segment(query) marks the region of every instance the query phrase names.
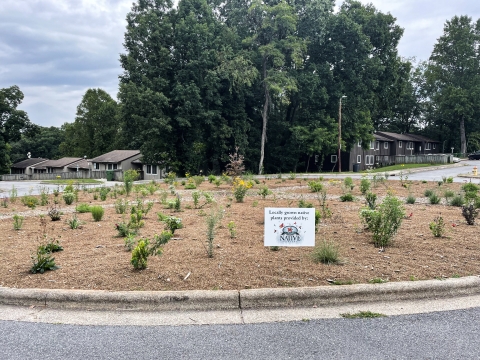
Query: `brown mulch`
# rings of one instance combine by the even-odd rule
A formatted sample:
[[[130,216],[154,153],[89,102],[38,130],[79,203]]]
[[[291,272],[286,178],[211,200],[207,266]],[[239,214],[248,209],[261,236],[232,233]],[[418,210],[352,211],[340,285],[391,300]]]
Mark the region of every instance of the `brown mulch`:
[[[448,189],[459,194],[461,183],[447,184],[409,182],[407,189],[398,181],[388,181],[372,189],[381,199],[389,190],[403,200],[410,193],[417,197],[416,204],[404,206],[407,216],[391,246],[384,249],[375,248],[371,242],[371,234],[363,228],[358,212],[365,204],[359,189],[359,181],[355,180],[355,202],[339,202],[342,192],[340,180],[323,180],[332,217],[320,222],[315,243],[320,244],[323,240],[332,241],[338,246],[342,261],[340,265],[327,265],[312,262],[312,247],[282,248],[276,252],[263,245],[263,219],[264,207],[297,207],[299,199],[311,202],[318,208],[317,194],[311,193],[305,180],[298,178],[294,180],[270,179],[264,183],[275,192],[264,200],[256,193],[262,182],[250,190],[243,204],[232,201],[231,186],[224,184],[217,188],[205,181],[198,189],[213,192],[217,203],[225,212],[216,233],[213,258],[208,258],[206,251],[206,218],[214,206],[207,205],[200,209],[194,209],[191,194],[193,190],[184,190],[182,185],[177,186],[182,202],[182,211],[176,213],[164,207],[159,201],[159,191],[168,191],[168,185],[158,184],[159,190],[145,199],[156,201],[138,237],[151,238],[163,230],[165,225],[157,220],[157,211],[182,218],[184,227],[175,232],[175,239],[165,245],[163,255],[149,257],[147,269],[138,271],[130,263],[131,253],[126,251],[123,238],[117,237],[115,224],[121,222],[125,215],[116,214],[113,206],[115,199],[105,201],[93,200],[93,193],[81,192],[79,202],[105,206],[105,215],[102,221],[94,222],[90,213],[77,214],[83,225],[81,229],[72,230],[66,221],[71,218],[76,205],[59,205],[64,213],[61,221],[53,222],[47,217],[47,237],[59,240],[65,251],[54,253],[58,270],[37,274],[30,273],[32,255],[42,240],[39,214],[46,214],[50,206],[40,206],[31,211],[18,200],[7,208],[0,208],[0,230],[1,234],[0,259],[0,285],[5,287],[26,288],[141,290],[233,289],[295,287],[325,285],[333,281],[340,283],[366,283],[375,279],[390,281],[403,281],[475,275],[479,273],[480,247],[478,225],[467,226],[459,208],[445,205],[445,198],[440,205],[430,205],[423,195],[425,189],[434,189],[440,197]],[[436,216],[442,216],[446,224],[446,235],[440,238],[433,237],[428,225]],[[25,217],[22,229],[18,231],[13,230],[13,213],[22,213]],[[231,239],[227,224],[233,221],[236,228],[236,237]],[[128,200],[134,201],[137,195],[133,192]]]

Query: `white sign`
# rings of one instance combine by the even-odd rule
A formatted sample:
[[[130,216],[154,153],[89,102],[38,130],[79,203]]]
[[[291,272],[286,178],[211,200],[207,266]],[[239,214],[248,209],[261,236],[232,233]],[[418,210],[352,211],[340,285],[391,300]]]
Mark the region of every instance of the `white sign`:
[[[292,247],[307,246],[315,246],[315,208],[265,208],[264,246],[288,246]]]

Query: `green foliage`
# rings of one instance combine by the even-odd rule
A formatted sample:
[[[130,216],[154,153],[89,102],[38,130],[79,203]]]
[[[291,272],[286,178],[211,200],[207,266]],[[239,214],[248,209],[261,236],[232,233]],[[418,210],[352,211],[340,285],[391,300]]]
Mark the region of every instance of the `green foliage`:
[[[472,193],[477,193],[479,189],[479,186],[473,183],[469,182],[462,185],[462,189],[465,193],[474,192]]]
[[[25,195],[21,197],[22,204],[32,209],[35,209],[38,204],[38,198],[35,197],[30,195]]]
[[[436,193],[432,193],[429,197],[429,200],[430,204],[434,205],[435,204],[439,204],[441,199],[440,198]]]
[[[428,198],[433,194],[434,194],[434,191],[430,189],[426,189],[424,192],[424,196]]]
[[[416,198],[411,194],[409,194],[406,199],[406,203],[409,204],[415,204],[416,200]]]
[[[217,178],[215,175],[211,174],[210,174],[207,179],[209,183],[213,183]]]
[[[362,209],[360,215],[369,231],[371,231],[373,236],[373,242],[376,247],[385,247],[390,245],[401,224],[405,214],[404,210],[400,201],[395,197],[390,194],[388,194],[383,201],[377,208],[376,210]]]
[[[56,266],[54,257],[52,257],[51,253],[47,253],[40,249],[40,246],[39,248],[34,256],[31,256],[32,262],[32,266],[29,271],[34,274],[39,273],[43,274],[45,271],[58,269],[58,266]]]
[[[320,245],[315,248],[311,255],[312,259],[315,263],[332,264],[336,264],[340,262],[339,255],[339,250],[337,245],[333,242],[324,240]]]
[[[149,253],[148,247],[149,243],[148,239],[143,239],[138,242],[137,246],[133,249],[132,254],[131,263],[135,269],[139,270],[147,268],[147,264]]]
[[[228,228],[230,235],[231,238],[235,238],[236,236],[236,226],[234,222],[232,221],[231,220],[228,224]]]
[[[171,185],[176,181],[177,177],[175,172],[169,172],[166,176],[164,180],[165,183]]]
[[[133,186],[133,182],[137,180],[139,176],[139,174],[137,170],[131,169],[126,171],[123,174],[123,180],[126,193],[127,196],[129,196],[132,190]]]
[[[81,225],[81,223],[77,217],[76,214],[74,214],[71,219],[68,220],[68,223],[71,229],[78,229]]]
[[[350,192],[346,193],[340,196],[340,200],[343,202],[351,202],[355,200],[354,196],[350,193],[348,193]]]
[[[312,192],[319,192],[323,190],[323,185],[320,181],[316,181],[312,180],[313,181],[309,181],[308,184],[309,187]]]
[[[135,234],[131,233],[127,233],[125,238],[124,239],[124,244],[125,248],[127,251],[131,251],[134,249],[136,242]]]
[[[90,211],[95,222],[98,222],[102,220],[104,213],[104,208],[101,206],[92,206],[90,210]]]
[[[166,216],[160,213],[158,213],[158,219],[163,222],[164,222],[168,230],[173,234],[174,234],[175,230],[180,229],[183,227],[182,220],[179,218],[171,216]]]
[[[429,227],[432,233],[435,237],[441,237],[444,235],[445,231],[445,224],[443,218],[444,217],[438,216],[429,224]]]
[[[344,180],[344,187],[349,190],[352,191],[354,189],[354,185],[353,180],[351,177],[346,177]]]
[[[86,213],[90,212],[90,207],[89,205],[85,203],[80,203],[82,204],[78,204],[75,209],[78,213]]]
[[[215,236],[215,229],[219,221],[222,219],[223,215],[223,211],[220,209],[216,210],[212,208],[211,213],[206,216],[207,234],[207,245],[206,249],[208,258],[212,258],[214,255],[214,250],[213,252],[214,247],[213,244]]]
[[[265,197],[272,194],[272,193],[271,189],[270,191],[267,185],[264,185],[259,189],[258,193],[263,199],[267,198]]]
[[[62,215],[60,211],[54,206],[49,209],[48,214],[52,221],[57,221],[61,219],[61,215]]]
[[[299,200],[298,205],[298,207],[301,208],[314,208],[313,203],[308,202],[303,199],[303,197]]]
[[[449,190],[445,190],[444,192],[444,196],[447,204],[449,203],[449,199],[455,196],[455,193],[453,191]]]
[[[450,204],[452,206],[461,207],[465,202],[464,198],[460,195],[456,195],[451,199]]]
[[[376,206],[377,195],[371,192],[368,192],[365,196],[365,198],[368,208],[372,210],[375,210]]]
[[[371,184],[370,180],[364,177],[362,177],[360,185],[360,190],[363,195],[365,195],[370,189]]]
[[[185,184],[185,189],[195,189],[198,187],[194,184],[196,183],[190,182],[189,182]]]
[[[64,192],[63,194],[63,198],[65,202],[66,205],[70,205],[74,202],[75,198],[75,194],[72,192]]]
[[[15,203],[18,197],[18,192],[14,185],[12,185],[12,189],[9,191],[9,195],[10,201],[11,203]]]
[[[23,225],[24,217],[17,214],[14,214],[13,217],[13,226],[14,230],[21,230],[21,229]]]
[[[128,201],[125,199],[117,199],[115,203],[115,208],[116,214],[125,214],[127,210],[128,205]]]
[[[101,201],[106,201],[108,194],[109,193],[111,189],[108,187],[102,186],[99,191],[99,193]]]

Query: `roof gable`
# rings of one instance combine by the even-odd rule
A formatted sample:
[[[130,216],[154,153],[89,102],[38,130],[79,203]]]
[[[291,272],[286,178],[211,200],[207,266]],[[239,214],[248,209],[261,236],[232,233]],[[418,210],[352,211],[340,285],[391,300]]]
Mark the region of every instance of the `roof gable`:
[[[100,163],[118,163],[140,154],[140,150],[115,150],[108,153],[99,156],[94,158],[90,161]]]
[[[38,158],[30,158],[16,163],[11,166],[11,168],[26,168],[30,166],[48,161],[48,159]]]

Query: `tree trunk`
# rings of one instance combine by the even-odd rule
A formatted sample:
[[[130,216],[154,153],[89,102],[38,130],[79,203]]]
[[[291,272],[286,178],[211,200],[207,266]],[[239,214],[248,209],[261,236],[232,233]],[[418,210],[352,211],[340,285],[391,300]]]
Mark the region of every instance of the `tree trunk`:
[[[264,105],[262,113],[263,126],[262,126],[261,149],[260,159],[259,164],[259,175],[263,174],[263,165],[265,148],[266,138],[266,134],[268,117],[269,97],[269,93],[268,86],[266,80],[266,63],[267,59],[264,57],[263,66],[263,74],[264,90],[264,94],[265,98],[264,101]]]
[[[466,154],[467,150],[466,138],[465,129],[465,123],[463,115],[460,122],[460,127],[461,145],[461,152],[462,154]]]

